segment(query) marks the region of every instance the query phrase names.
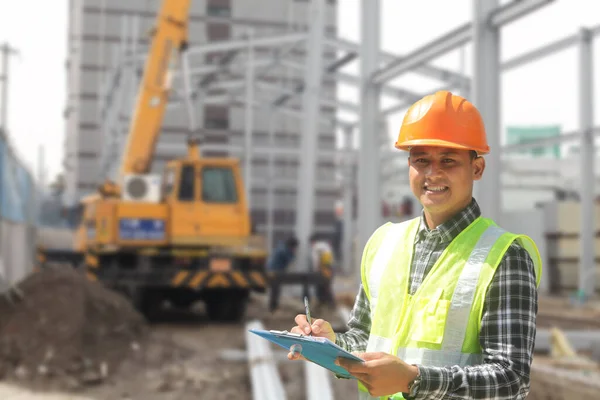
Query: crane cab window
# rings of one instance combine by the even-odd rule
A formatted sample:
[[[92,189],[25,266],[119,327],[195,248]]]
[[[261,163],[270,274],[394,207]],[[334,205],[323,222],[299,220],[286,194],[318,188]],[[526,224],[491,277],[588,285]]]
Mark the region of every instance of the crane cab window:
[[[202,201],[206,203],[236,203],[238,199],[236,184],[233,171],[230,167],[203,167],[201,175],[202,189]]]
[[[180,182],[178,193],[178,197],[179,201],[194,201],[195,187],[195,167],[192,165],[183,165],[181,169]]]

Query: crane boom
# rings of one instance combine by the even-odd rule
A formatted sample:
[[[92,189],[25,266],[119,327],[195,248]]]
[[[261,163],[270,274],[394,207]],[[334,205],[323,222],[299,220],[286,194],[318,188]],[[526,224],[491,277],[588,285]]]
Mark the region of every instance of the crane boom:
[[[150,50],[147,57],[141,84],[138,93],[134,110],[120,167],[120,178],[128,174],[140,174],[147,173],[150,169],[164,114],[166,110],[170,88],[170,75],[179,60],[179,52],[185,50],[187,43],[189,11],[191,0],[163,0],[152,34],[152,40]]]

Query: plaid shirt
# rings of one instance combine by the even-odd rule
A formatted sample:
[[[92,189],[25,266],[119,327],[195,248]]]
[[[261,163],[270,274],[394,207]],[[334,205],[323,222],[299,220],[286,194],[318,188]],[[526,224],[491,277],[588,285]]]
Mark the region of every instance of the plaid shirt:
[[[462,368],[458,366],[446,367],[418,366],[422,378],[416,399],[486,399],[490,400],[523,399],[528,395],[530,384],[530,367],[532,360],[536,330],[537,292],[533,261],[527,252],[518,243],[513,243],[508,249],[497,270],[487,293],[484,306],[479,340],[484,358],[484,364]],[[448,221],[433,230],[428,229],[422,216],[415,244],[409,285],[411,294],[415,292],[442,252],[457,235],[482,214],[474,198],[470,205]],[[337,335],[336,343],[347,350],[364,352],[367,346],[371,322],[369,301],[361,285],[348,325],[349,331]]]

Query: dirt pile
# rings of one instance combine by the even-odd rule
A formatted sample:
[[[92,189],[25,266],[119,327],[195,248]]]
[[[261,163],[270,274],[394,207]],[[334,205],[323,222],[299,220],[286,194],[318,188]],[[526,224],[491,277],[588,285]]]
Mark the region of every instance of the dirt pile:
[[[97,282],[90,282],[79,272],[66,268],[51,268],[31,275],[18,285],[25,296],[11,304],[4,296],[0,296],[0,378],[4,377],[30,381],[51,381],[74,388],[83,384],[99,383],[111,375],[130,352],[139,351],[139,344],[147,334],[145,319],[131,305],[126,298],[105,288]]]

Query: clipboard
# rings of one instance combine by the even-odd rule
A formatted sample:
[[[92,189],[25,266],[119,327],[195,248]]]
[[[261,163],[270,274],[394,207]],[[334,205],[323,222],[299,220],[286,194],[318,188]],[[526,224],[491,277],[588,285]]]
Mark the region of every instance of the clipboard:
[[[326,338],[309,336],[293,333],[287,331],[265,330],[250,329],[249,331],[289,351],[293,345],[301,345],[302,349],[301,353],[304,358],[333,372],[340,377],[348,379],[357,379],[348,373],[348,371],[334,363],[336,358],[342,357],[361,362],[365,361],[357,357]]]

